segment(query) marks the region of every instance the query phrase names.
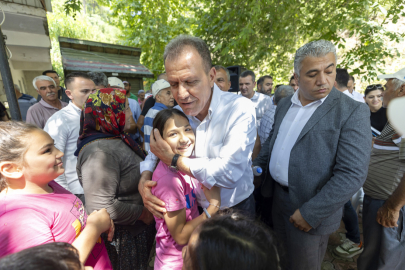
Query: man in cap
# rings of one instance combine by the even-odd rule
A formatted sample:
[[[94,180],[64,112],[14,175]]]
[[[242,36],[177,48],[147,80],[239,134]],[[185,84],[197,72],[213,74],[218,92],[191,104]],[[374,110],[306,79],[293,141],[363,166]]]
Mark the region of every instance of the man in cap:
[[[365,194],[363,204],[363,220],[364,250],[358,259],[358,270],[396,269],[405,269],[405,238],[404,234],[405,220],[405,134],[399,134],[391,124],[388,116],[388,121],[381,133],[375,139],[373,146],[366,180],[363,186]],[[388,107],[390,102],[394,99],[405,96],[405,67],[394,74],[380,75],[377,78],[386,80],[383,102],[383,107]]]
[[[164,109],[174,107],[174,99],[171,91],[170,90],[170,85],[165,79],[160,79],[155,82],[152,87],[152,93],[155,100],[155,105],[150,109],[146,115],[144,120],[144,124],[142,128],[144,135],[144,147],[146,151],[150,151],[150,135],[152,131],[153,125],[153,121],[158,112]]]

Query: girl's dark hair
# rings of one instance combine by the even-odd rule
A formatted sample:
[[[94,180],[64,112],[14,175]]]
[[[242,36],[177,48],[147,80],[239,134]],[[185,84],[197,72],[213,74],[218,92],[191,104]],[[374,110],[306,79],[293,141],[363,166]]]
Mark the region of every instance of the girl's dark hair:
[[[274,238],[271,232],[262,225],[243,216],[237,213],[222,214],[224,215],[219,214],[203,223],[199,229],[199,234],[197,243],[188,246],[189,257],[191,261],[186,263],[191,263],[193,270],[232,270],[236,269],[241,270],[276,270],[280,269],[279,258]]]
[[[153,131],[155,128],[159,130],[160,135],[163,137],[164,128],[167,121],[169,119],[174,117],[174,115],[182,116],[183,117],[189,121],[186,115],[181,111],[177,109],[171,108],[167,109],[165,109],[160,111],[155,117],[153,123]]]
[[[370,87],[366,88],[365,92],[364,93],[364,97],[365,97],[371,92],[376,90],[380,90],[382,94],[383,91],[384,93],[384,90],[380,88],[379,88],[375,85],[372,87]]]
[[[55,242],[29,248],[2,258],[0,261],[0,269],[15,270],[35,270],[39,269],[44,270],[82,270],[82,265],[80,261],[78,251],[71,244],[60,242]]]
[[[8,161],[17,163],[24,164],[24,155],[28,148],[29,144],[26,139],[30,136],[32,131],[41,130],[41,129],[34,125],[22,122],[10,121],[5,122],[0,122],[0,162],[4,161]],[[6,179],[0,174],[0,191],[7,187]]]

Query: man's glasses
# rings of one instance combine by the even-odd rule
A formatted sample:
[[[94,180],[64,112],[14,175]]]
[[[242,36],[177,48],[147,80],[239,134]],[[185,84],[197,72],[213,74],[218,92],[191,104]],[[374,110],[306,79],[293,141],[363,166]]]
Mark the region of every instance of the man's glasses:
[[[366,88],[366,90],[377,89],[385,90],[384,89],[384,87],[380,84],[374,84],[372,85],[368,85]]]

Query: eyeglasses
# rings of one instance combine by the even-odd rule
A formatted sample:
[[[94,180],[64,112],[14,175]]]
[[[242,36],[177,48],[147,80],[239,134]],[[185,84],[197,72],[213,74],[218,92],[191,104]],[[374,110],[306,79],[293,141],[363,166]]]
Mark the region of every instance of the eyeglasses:
[[[366,88],[366,90],[370,90],[376,88],[376,89],[380,89],[384,90],[384,87],[380,84],[374,84],[372,85],[368,85]]]

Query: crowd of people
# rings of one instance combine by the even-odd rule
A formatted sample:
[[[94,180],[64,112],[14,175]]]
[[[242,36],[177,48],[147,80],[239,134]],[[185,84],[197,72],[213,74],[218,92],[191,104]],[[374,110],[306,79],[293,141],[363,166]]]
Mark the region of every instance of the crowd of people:
[[[330,41],[320,40],[307,43],[296,51],[293,74],[288,85],[277,85],[273,90],[273,77],[267,74],[256,81],[255,72],[248,70],[239,75],[239,94],[227,92],[231,86],[229,70],[221,65],[213,66],[208,45],[199,38],[181,35],[168,42],[163,56],[165,69],[148,91],[141,90],[134,96],[129,82],[97,72],[72,72],[65,77],[65,88],[60,86],[60,79],[56,71],[46,71],[32,81],[40,99],[24,94],[16,86],[16,92],[23,121],[9,121],[4,109],[0,112],[0,269],[11,269],[137,269],[189,269],[198,270],[231,269],[263,269],[320,270],[327,247],[329,236],[338,229],[342,220],[347,231],[346,239],[332,251],[337,257],[348,258],[361,254],[357,261],[359,270],[405,269],[403,228],[405,224],[405,136],[396,132],[385,110],[392,100],[405,95],[405,68],[395,73],[377,76],[387,84],[368,85],[363,95],[355,90],[355,80],[346,69],[337,68],[336,48]],[[362,211],[364,243],[360,239],[357,209]]]

